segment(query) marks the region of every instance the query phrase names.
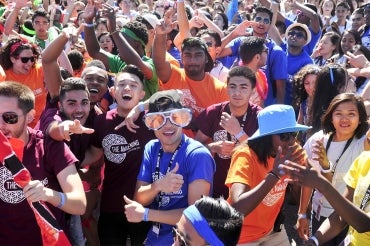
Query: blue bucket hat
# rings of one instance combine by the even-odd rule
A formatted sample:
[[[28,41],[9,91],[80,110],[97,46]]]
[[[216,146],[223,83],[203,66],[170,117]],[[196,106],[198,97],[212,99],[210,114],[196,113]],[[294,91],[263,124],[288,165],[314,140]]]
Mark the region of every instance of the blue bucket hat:
[[[299,124],[297,124],[293,107],[289,105],[278,104],[274,104],[263,109],[259,112],[257,116],[259,129],[250,137],[249,136],[248,140],[253,140],[264,136],[277,134],[291,132],[304,131],[310,129],[311,127]]]

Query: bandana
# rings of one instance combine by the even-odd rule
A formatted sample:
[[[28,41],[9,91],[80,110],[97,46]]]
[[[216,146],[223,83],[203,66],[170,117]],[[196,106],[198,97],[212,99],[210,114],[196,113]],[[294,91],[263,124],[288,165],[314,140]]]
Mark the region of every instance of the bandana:
[[[36,33],[37,32],[28,28],[24,25],[22,25],[22,30],[30,35],[35,35]]]
[[[213,246],[224,246],[224,245],[211,228],[206,220],[201,214],[195,205],[191,205],[182,212],[191,223],[200,236],[209,244]]]
[[[122,28],[121,32],[124,33],[131,38],[139,42],[140,42],[140,43],[143,47],[145,51],[145,49],[146,45],[142,39],[137,36],[134,32],[127,28]]]

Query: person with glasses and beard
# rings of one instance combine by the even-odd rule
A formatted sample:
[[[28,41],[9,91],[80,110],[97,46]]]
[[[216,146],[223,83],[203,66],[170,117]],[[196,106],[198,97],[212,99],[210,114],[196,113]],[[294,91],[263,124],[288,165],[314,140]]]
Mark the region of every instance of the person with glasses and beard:
[[[275,245],[288,246],[290,243],[279,215],[284,199],[286,189],[288,182],[284,176],[280,176],[278,166],[286,160],[290,160],[304,165],[307,160],[303,149],[296,141],[297,132],[309,129],[310,127],[302,125],[296,123],[294,109],[290,106],[286,105],[276,104],[267,107],[260,111],[257,117],[259,129],[245,142],[238,147],[232,156],[230,167],[225,184],[229,187],[229,203],[236,209],[245,215],[242,230],[238,245]]]
[[[182,132],[183,128],[190,123],[192,116],[190,110],[183,107],[180,101],[180,94],[175,90],[156,92],[149,100],[149,111],[144,117],[144,121],[146,126],[153,131],[157,138],[149,142],[145,147],[143,159],[137,179],[134,201],[125,197],[126,204],[125,211],[127,218],[130,222],[152,221],[152,226],[147,236],[146,245],[170,245],[174,242],[172,232],[173,228],[180,219],[185,208],[191,205],[203,195],[210,195],[212,190],[213,178],[215,170],[215,163],[209,151],[199,142],[188,137]]]
[[[38,223],[44,214],[34,214],[30,206],[37,206],[36,202],[42,201],[51,212],[58,223],[67,232],[65,213],[80,215],[84,213],[86,208],[86,200],[82,183],[75,166],[78,161],[65,143],[53,140],[48,136],[27,126],[33,120],[35,96],[31,89],[21,83],[4,81],[0,85],[0,131],[2,136],[0,142],[1,147],[0,184],[0,214],[1,218],[0,225],[0,245],[42,245],[46,235],[41,233],[40,229],[45,227],[46,222],[39,228]],[[13,177],[4,158],[8,159],[12,154],[5,145],[5,137],[9,140],[16,140],[21,143],[19,147],[14,149],[19,159],[30,173],[32,180],[26,183],[23,189],[16,184],[17,179]],[[26,176],[20,179],[26,181]]]

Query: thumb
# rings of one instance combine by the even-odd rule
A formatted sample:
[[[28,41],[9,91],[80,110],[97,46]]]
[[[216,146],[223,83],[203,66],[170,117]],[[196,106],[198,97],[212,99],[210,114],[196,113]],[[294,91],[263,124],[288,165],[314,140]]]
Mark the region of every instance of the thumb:
[[[126,203],[126,204],[130,204],[134,202],[130,199],[125,195],[124,194],[124,199]]]
[[[172,173],[176,173],[177,172],[179,168],[179,165],[176,161],[175,167],[169,172]]]

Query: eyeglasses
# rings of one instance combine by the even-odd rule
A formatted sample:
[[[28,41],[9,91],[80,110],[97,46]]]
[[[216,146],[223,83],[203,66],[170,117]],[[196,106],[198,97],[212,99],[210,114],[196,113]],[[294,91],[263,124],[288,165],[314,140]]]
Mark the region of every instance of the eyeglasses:
[[[173,228],[173,236],[175,243],[176,241],[180,243],[178,244],[181,246],[186,246],[188,245],[184,238],[183,237],[178,231],[176,228]]]
[[[295,36],[299,39],[301,39],[305,38],[305,36],[302,32],[291,30],[293,31],[290,31],[288,32],[288,36]]]
[[[166,123],[168,118],[169,119],[171,123],[179,127],[183,127],[187,126],[190,122],[192,118],[192,115],[190,109],[186,109],[184,108],[182,109],[177,109],[165,112],[161,112],[149,113],[144,116],[144,122],[147,127],[152,130],[158,130],[163,127]]]
[[[18,121],[19,115],[16,114],[18,113],[12,112],[3,112],[5,113],[1,114],[3,121],[8,124],[16,124]]]
[[[268,53],[269,49],[266,47],[264,47],[261,53]]]
[[[282,133],[278,134],[280,138],[281,141],[283,142],[287,142],[292,138],[296,138],[298,134],[298,132],[288,132],[286,133]]]
[[[35,61],[35,57],[17,57],[17,59],[20,59],[22,63],[28,63],[26,62],[31,61],[33,64]]]
[[[270,19],[268,18],[263,18],[259,16],[256,16],[254,20],[256,22],[260,23],[261,21],[265,24],[267,25],[270,24]]]

